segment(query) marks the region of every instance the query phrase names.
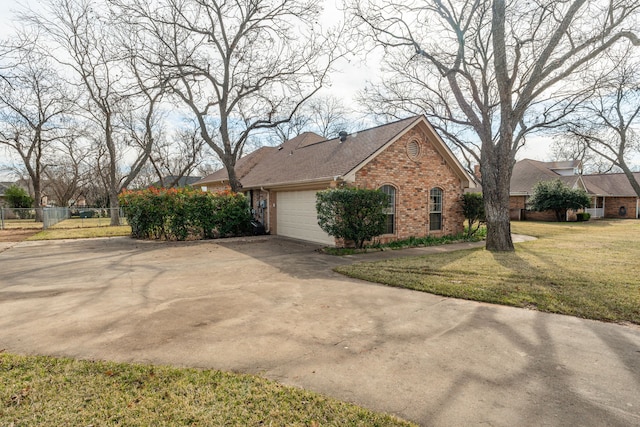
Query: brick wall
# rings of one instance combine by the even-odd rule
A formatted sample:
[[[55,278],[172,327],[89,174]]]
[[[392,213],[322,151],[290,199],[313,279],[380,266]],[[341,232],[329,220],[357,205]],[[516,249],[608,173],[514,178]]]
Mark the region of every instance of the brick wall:
[[[605,210],[604,214],[605,218],[637,218],[636,208],[637,206],[637,197],[607,197],[605,201]],[[624,207],[624,211],[626,212],[626,215],[621,215],[621,207]]]
[[[386,241],[414,236],[419,237],[430,235],[456,234],[463,231],[464,223],[461,201],[463,190],[461,181],[419,129],[413,129],[385,150],[359,171],[357,172],[355,185],[362,188],[379,188],[384,185],[391,185],[396,188],[396,223],[394,235],[383,235],[381,241]],[[429,214],[430,190],[435,187],[443,189],[442,230],[429,231]],[[419,156],[409,157],[407,146],[412,141],[418,142]]]
[[[526,206],[526,196],[510,196],[509,201],[509,208],[510,220],[524,220],[525,211],[523,212]]]
[[[260,221],[264,225],[266,230],[269,231],[269,192],[261,190],[250,190],[251,195],[247,195],[248,198],[251,197],[249,201],[252,211],[252,215],[255,220]]]

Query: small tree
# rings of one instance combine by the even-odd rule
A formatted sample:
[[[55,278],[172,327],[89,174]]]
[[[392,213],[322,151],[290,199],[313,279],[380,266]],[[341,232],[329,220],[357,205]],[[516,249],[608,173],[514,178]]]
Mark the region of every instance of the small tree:
[[[385,209],[389,206],[389,196],[378,190],[374,190],[354,188],[340,188],[318,192],[316,196],[316,205],[319,227],[330,235],[338,238],[353,241],[357,248],[362,248],[365,241],[369,240],[384,233],[386,221]]]
[[[468,222],[467,237],[471,237],[478,231],[480,227],[485,221],[484,201],[481,193],[465,193],[462,198],[463,206],[463,213],[465,218]]]
[[[532,196],[529,200],[532,209],[536,211],[544,211],[551,210],[555,212],[558,221],[562,221],[566,216],[566,212],[569,208],[575,210],[588,207],[591,201],[589,196],[584,190],[578,189],[571,189],[559,180],[552,181],[542,181],[537,183],[534,187]]]
[[[27,218],[28,215],[23,209],[31,208],[33,205],[34,199],[28,195],[28,194],[23,188],[13,185],[5,190],[5,199],[9,207],[16,209],[14,212],[21,218]]]

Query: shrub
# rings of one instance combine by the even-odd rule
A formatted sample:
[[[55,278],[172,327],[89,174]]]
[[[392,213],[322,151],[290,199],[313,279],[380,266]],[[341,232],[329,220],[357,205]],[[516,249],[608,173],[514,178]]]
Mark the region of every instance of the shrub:
[[[486,223],[483,197],[481,193],[465,193],[462,197],[463,212],[464,216],[468,223],[468,226],[466,234],[467,238],[472,237],[480,228],[485,221]]]
[[[571,189],[559,180],[552,181],[542,181],[537,183],[534,187],[532,196],[529,200],[532,209],[536,211],[544,211],[551,210],[555,212],[558,221],[562,221],[564,215],[569,208],[575,210],[587,207],[591,204],[591,199],[585,191],[580,189]]]
[[[316,205],[319,227],[330,235],[339,238],[354,242],[357,248],[362,248],[365,241],[369,240],[384,233],[386,222],[386,215],[385,210],[390,204],[388,195],[378,190],[362,189],[345,187],[347,188],[331,189],[319,192],[316,196]]]
[[[587,221],[589,220],[591,216],[590,213],[586,212],[576,213],[577,219],[577,221]]]
[[[120,195],[120,202],[132,228],[132,237],[139,238],[171,239],[184,240],[188,238],[207,239],[222,236],[243,235],[249,230],[251,217],[246,199],[242,194],[227,192],[216,194],[187,188],[175,189],[152,188],[146,190],[132,191],[123,191]]]
[[[19,218],[24,219],[29,217],[30,213],[24,210],[33,207],[34,200],[24,189],[15,185],[12,185],[5,190],[5,199],[9,207],[14,208],[14,212]]]

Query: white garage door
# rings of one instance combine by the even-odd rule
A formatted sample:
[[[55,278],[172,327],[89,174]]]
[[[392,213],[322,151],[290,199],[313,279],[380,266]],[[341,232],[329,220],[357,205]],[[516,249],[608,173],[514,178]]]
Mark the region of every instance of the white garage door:
[[[333,245],[335,244],[334,238],[330,236],[319,227],[317,219],[315,190],[309,191],[289,191],[277,193],[277,234],[283,236],[324,244]]]

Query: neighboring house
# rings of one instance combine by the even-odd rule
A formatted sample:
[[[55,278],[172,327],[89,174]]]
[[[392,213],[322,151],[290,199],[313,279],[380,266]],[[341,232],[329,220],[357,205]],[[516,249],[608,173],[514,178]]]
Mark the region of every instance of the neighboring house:
[[[263,147],[238,160],[236,167],[236,173],[251,204],[255,217],[263,223],[268,231],[273,234],[330,245],[335,244],[335,239],[321,230],[317,223],[316,192],[345,185],[381,190],[390,195],[392,206],[388,211],[387,231],[379,240],[387,241],[415,236],[453,234],[462,232],[464,220],[461,205],[461,194],[473,181],[423,115],[406,119],[351,134],[342,133],[339,138],[328,140],[313,133],[304,133],[276,147]],[[227,171],[222,168],[195,184],[210,192],[229,189]]]
[[[594,217],[599,218],[640,218],[640,199],[635,192],[628,179],[624,173],[616,173],[612,174],[605,174],[583,175],[583,180],[588,192],[592,197],[592,204],[591,208],[586,210]],[[634,174],[636,181],[640,182],[640,171]]]
[[[534,186],[541,181],[550,181],[559,179],[571,189],[584,189],[592,198],[592,206],[585,210],[590,213],[593,218],[638,218],[640,214],[640,202],[638,198],[625,175],[621,173],[611,174],[581,175],[581,161],[544,162],[528,159],[524,159],[515,164],[511,180],[510,195],[510,219],[515,220],[542,220],[555,221],[555,213],[551,211],[545,212],[535,212],[528,209],[528,200],[533,193]],[[567,220],[575,219],[575,212],[570,211],[567,215]],[[640,179],[640,173],[635,173],[636,179]]]
[[[185,176],[179,177],[171,175],[162,177],[162,181],[166,187],[175,182],[175,184],[171,186],[175,188],[180,188],[193,185],[194,184],[203,178],[199,176]],[[149,186],[151,187],[162,187],[161,181],[156,181]]]

